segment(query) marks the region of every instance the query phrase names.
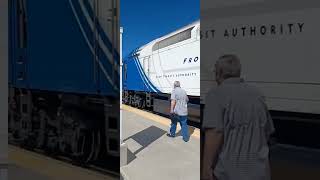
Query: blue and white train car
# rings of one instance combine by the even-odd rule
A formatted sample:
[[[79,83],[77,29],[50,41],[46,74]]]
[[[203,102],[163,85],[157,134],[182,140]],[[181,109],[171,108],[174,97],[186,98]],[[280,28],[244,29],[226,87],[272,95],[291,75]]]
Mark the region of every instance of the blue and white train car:
[[[150,108],[155,111],[163,113],[168,111],[168,99],[169,95],[173,89],[173,85],[174,81],[180,81],[182,89],[185,89],[193,105],[199,104],[200,88],[200,21],[195,22],[157,39],[133,51],[128,57],[124,59],[123,83],[124,95],[124,102],[131,105],[143,108]],[[190,112],[190,116],[199,116],[199,108],[191,105]]]
[[[119,19],[118,0],[61,0],[49,1],[11,0],[9,6],[10,17],[9,22],[10,33],[9,42],[9,86],[10,90],[9,101],[9,129],[12,142],[16,142],[34,149],[43,149],[49,152],[60,153],[73,157],[77,157],[85,162],[89,162],[101,158],[102,154],[114,157],[119,157],[119,115],[111,112],[119,111],[119,53]]]

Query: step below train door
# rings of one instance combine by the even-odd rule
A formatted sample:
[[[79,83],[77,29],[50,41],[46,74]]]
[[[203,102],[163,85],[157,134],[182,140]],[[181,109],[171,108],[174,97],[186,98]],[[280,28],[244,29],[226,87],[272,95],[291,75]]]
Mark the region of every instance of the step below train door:
[[[151,55],[146,56],[143,60],[143,65],[146,75],[149,79],[151,83],[152,83],[154,76],[155,75],[154,70],[151,69]],[[146,91],[145,96],[145,105],[148,109],[149,108],[152,106],[152,98],[150,90],[148,91]]]

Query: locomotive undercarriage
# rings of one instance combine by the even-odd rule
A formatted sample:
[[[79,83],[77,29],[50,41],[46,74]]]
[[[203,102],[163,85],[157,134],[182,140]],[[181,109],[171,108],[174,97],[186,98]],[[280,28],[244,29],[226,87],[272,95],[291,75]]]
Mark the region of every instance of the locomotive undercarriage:
[[[40,151],[51,155],[68,157],[80,163],[87,163],[98,159],[99,157],[104,156],[108,148],[106,144],[105,123],[105,114],[106,108],[105,101],[98,98],[95,98],[99,100],[93,102],[90,97],[74,95],[63,95],[54,93],[40,92],[32,92],[28,90],[20,89],[11,89],[9,96],[9,143],[18,145],[31,150]]]
[[[131,106],[134,107],[150,111],[154,113],[159,114],[166,117],[170,117],[169,109],[170,107],[170,94],[152,94],[148,92],[134,91],[129,91],[125,90],[123,94],[123,103]],[[200,98],[195,96],[189,96],[188,113],[188,119],[190,123],[190,125],[197,127],[199,127],[201,122],[200,117],[201,111]]]
[[[124,91],[123,98],[123,103],[135,107],[142,109],[152,109],[152,98],[151,93],[145,92],[141,92],[139,93],[131,91]]]

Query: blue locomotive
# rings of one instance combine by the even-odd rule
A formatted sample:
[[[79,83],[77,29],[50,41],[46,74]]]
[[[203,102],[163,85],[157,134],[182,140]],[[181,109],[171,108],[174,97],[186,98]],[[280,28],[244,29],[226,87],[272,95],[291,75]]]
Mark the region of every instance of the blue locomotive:
[[[28,148],[71,157],[86,163],[99,160],[106,157],[115,158],[119,157],[119,112],[119,84],[119,18],[118,1],[112,0],[63,0],[47,1],[25,0],[12,0],[9,4],[9,93],[9,125],[10,143],[18,144]]]

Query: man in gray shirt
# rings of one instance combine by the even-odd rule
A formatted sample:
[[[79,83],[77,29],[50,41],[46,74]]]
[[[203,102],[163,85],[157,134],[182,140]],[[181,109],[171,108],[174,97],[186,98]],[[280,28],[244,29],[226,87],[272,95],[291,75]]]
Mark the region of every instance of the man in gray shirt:
[[[188,101],[188,97],[185,91],[180,86],[180,82],[175,80],[174,84],[174,88],[171,94],[171,108],[170,106],[171,122],[170,132],[166,135],[170,137],[175,137],[177,122],[179,122],[181,127],[181,131],[183,138],[183,139],[186,143],[189,139],[189,135],[187,121],[188,110],[187,105]]]
[[[254,87],[248,85],[240,78],[241,70],[241,65],[239,59],[234,55],[226,55],[219,58],[215,66],[216,81],[219,86],[209,91],[206,101],[202,125],[205,133],[201,175],[201,179],[236,180],[270,180],[270,173],[268,156],[269,152],[268,141],[269,137],[274,130],[274,126],[266,105],[262,94]]]

